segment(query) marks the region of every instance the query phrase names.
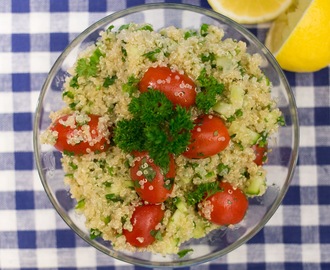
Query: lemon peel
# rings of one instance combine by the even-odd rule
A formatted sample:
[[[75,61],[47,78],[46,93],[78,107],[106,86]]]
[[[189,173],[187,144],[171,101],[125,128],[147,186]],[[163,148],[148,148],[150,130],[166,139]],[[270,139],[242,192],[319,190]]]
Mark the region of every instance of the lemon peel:
[[[330,0],[296,0],[291,7],[274,21],[267,35],[265,44],[274,55],[280,65],[284,70],[296,72],[312,72],[317,71],[329,65],[330,61]]]
[[[274,19],[287,9],[291,4],[293,0],[207,0],[213,10],[226,16],[240,23],[253,24],[257,23],[270,21]]]

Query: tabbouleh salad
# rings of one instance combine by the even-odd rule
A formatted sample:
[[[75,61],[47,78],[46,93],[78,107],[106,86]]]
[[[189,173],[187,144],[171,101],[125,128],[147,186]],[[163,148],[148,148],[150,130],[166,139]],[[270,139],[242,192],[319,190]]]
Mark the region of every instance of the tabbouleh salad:
[[[100,33],[100,38],[80,54],[74,66],[68,71],[70,75],[66,80],[62,96],[66,106],[50,115],[52,123],[42,135],[42,142],[53,145],[63,154],[62,165],[65,172],[64,182],[69,185],[72,196],[77,202],[75,210],[85,216],[91,238],[101,237],[110,241],[116,250],[143,251],[165,254],[185,254],[185,250],[180,250],[180,245],[192,238],[200,238],[217,228],[239,223],[248,211],[248,198],[262,195],[266,189],[266,173],[263,166],[267,159],[267,142],[283,123],[283,118],[271,95],[271,83],[260,69],[262,59],[260,55],[246,53],[246,43],[224,37],[223,29],[212,25],[202,24],[199,30],[181,29],[170,27],[154,31],[152,25],[131,23],[116,29],[112,26]]]

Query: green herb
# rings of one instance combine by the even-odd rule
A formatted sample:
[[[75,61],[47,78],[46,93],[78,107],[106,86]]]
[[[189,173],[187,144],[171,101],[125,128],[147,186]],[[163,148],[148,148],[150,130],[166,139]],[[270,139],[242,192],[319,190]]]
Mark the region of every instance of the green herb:
[[[106,225],[110,223],[111,219],[111,216],[108,216],[103,219],[103,220]]]
[[[89,58],[81,58],[77,61],[77,65],[75,70],[78,76],[81,76],[86,78],[91,77],[95,77],[97,74],[98,70],[98,66],[100,58],[103,55],[99,48],[97,48],[92,54]]]
[[[147,58],[152,62],[158,61],[157,60],[157,59],[156,55],[160,53],[162,51],[160,50],[162,49],[158,48],[153,51],[148,52],[142,55]]]
[[[78,79],[78,75],[76,75],[72,77],[69,84],[71,86],[69,87],[75,88],[79,88]]]
[[[69,166],[74,170],[76,170],[78,167],[79,166],[72,162],[69,162]]]
[[[190,30],[184,33],[184,39],[186,40],[191,37],[193,36],[197,36],[197,32],[194,30]]]
[[[209,25],[204,23],[203,23],[200,28],[200,32],[201,36],[205,37],[206,35],[207,37],[208,33]]]
[[[125,24],[120,26],[118,30],[118,32],[123,31],[121,30],[129,29],[129,28],[131,24],[129,23],[130,24]]]
[[[184,257],[185,256],[190,252],[192,252],[195,250],[191,249],[182,249],[184,250],[180,250],[177,254],[179,257],[180,258]]]
[[[151,236],[152,236],[157,240],[162,240],[162,235],[160,230],[151,230],[150,232]]]
[[[264,133],[260,134],[261,136],[259,140],[258,141],[258,145],[261,147],[265,147],[267,144],[268,138],[268,134],[266,132],[262,132]]]
[[[221,95],[224,89],[224,84],[220,83],[212,76],[207,75],[205,68],[201,71],[201,72],[197,79],[201,88],[201,92],[198,93],[196,97],[196,107],[206,113],[208,113],[211,108],[216,104],[218,95]]]
[[[63,91],[62,97],[63,97],[67,96],[68,98],[73,99],[74,98],[74,94],[70,91],[65,91],[64,93]]]
[[[107,29],[107,32],[111,32],[112,30],[112,28],[113,30],[115,26],[114,25],[110,25]]]
[[[110,87],[109,86],[114,84],[117,78],[117,76],[115,75],[111,76],[110,78],[110,76],[106,77],[103,83],[103,87],[108,88],[106,87]]]
[[[223,177],[224,176],[228,174],[230,170],[229,166],[222,163],[220,163],[217,167],[218,175]]]
[[[148,25],[145,25],[138,29],[139,30],[144,30],[152,32],[153,31],[153,27],[151,25],[147,24]]]
[[[79,102],[73,102],[69,104],[69,107],[73,110],[75,110],[76,106],[78,103]]]
[[[135,78],[134,75],[132,75],[128,77],[128,82],[122,85],[122,90],[125,92],[129,93],[130,96],[134,93],[138,91],[138,87],[139,79]]]
[[[215,181],[216,182],[206,183],[205,183],[198,185],[196,189],[192,192],[188,193],[187,198],[187,203],[190,205],[194,205],[200,202],[204,198],[212,195],[221,190],[220,185],[219,187],[219,182]]]
[[[155,164],[159,166],[167,172],[170,160],[170,154],[180,154],[185,151],[191,136],[190,132],[193,127],[190,112],[178,105],[174,108],[172,102],[167,99],[164,93],[151,89],[147,92],[141,93],[139,97],[133,97],[129,106],[129,112],[133,115],[133,119],[128,119],[119,121],[114,131],[114,141],[120,148],[126,152],[130,152],[134,150],[140,151],[144,150],[149,152],[149,156],[154,160]]]
[[[102,183],[105,187],[111,187],[112,183],[113,182],[106,181]]]
[[[167,190],[171,190],[174,184],[174,178],[166,178],[164,181],[164,185],[163,185]]]
[[[69,151],[65,150],[63,150],[63,154],[69,156],[74,156],[74,152]]]
[[[68,174],[63,175],[66,177],[71,177],[72,179],[73,175],[72,173],[68,173]]]
[[[115,194],[111,193],[112,194],[106,194],[105,197],[108,201],[117,202],[123,202],[123,198],[122,198],[119,196]]]
[[[75,207],[75,209],[80,209],[84,207],[85,205],[85,199],[82,199],[78,201]]]
[[[212,64],[213,60],[214,62],[216,58],[214,53],[210,52],[212,53],[204,54],[202,54],[201,57],[201,59],[203,63],[207,62],[211,62]]]
[[[92,240],[97,238],[101,236],[103,234],[97,229],[93,229],[93,227],[90,231],[90,239],[92,239]]]
[[[285,126],[286,124],[284,116],[279,116],[277,119],[277,123],[281,126]]]

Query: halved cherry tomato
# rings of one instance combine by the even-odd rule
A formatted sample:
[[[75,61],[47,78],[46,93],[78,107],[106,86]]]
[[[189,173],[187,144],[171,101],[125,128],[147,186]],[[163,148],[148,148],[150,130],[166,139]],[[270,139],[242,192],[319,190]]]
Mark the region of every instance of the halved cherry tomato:
[[[183,155],[188,158],[205,158],[216,154],[220,152],[226,148],[229,143],[230,137],[227,129],[223,121],[219,117],[210,114],[206,114],[198,117],[194,122],[195,125],[192,131],[192,135],[190,144],[188,146],[187,151],[184,152]]]
[[[151,244],[155,241],[155,236],[158,230],[157,226],[162,220],[164,216],[164,210],[162,210],[161,205],[153,205],[144,205],[136,207],[131,218],[131,222],[133,226],[132,231],[124,230],[123,231],[124,236],[126,237],[126,241],[133,246],[138,247],[145,247]]]
[[[170,162],[169,171],[164,175],[162,171],[159,166],[157,166],[149,156],[147,152],[133,152],[136,159],[134,166],[130,168],[130,172],[131,178],[134,182],[135,190],[143,200],[154,204],[164,202],[168,198],[171,193],[173,189],[173,184],[175,176],[175,172],[176,168],[173,156],[170,157]]]
[[[101,152],[105,151],[109,148],[110,140],[109,141],[110,134],[109,127],[104,123],[99,123],[100,116],[90,114],[87,119],[90,119],[86,122],[80,123],[76,121],[76,114],[71,114],[69,115],[65,115],[56,120],[50,128],[53,131],[57,131],[58,135],[55,145],[54,144],[55,148],[62,152],[68,152],[72,154],[80,155],[85,154],[91,152]]]
[[[267,158],[267,153],[268,149],[267,145],[263,146],[258,145],[260,144],[256,144],[252,146],[252,148],[254,151],[256,156],[254,162],[259,166],[264,164]]]
[[[195,103],[196,95],[196,87],[194,83],[187,75],[174,71],[167,67],[150,67],[146,72],[139,83],[138,87],[141,92],[146,92],[150,88],[163,92],[166,96],[173,104],[181,106],[187,108],[191,106]]]
[[[236,224],[240,222],[244,217],[246,213],[248,206],[248,201],[244,193],[239,189],[234,189],[230,183],[224,182],[220,182],[220,186],[222,190],[217,192],[204,200],[199,207],[200,209],[199,213],[204,217],[209,220],[218,225],[227,225]]]

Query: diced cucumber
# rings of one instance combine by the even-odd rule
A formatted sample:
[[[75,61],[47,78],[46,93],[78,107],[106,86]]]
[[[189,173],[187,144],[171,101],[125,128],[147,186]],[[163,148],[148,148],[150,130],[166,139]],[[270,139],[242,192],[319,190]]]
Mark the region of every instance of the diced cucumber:
[[[260,137],[260,134],[245,126],[237,122],[233,122],[229,128],[228,131],[231,136],[235,134],[235,139],[239,140],[243,145],[247,146],[251,146],[255,144],[257,144],[256,143]]]
[[[235,109],[235,111],[238,109],[242,108],[243,104],[244,96],[245,92],[243,88],[240,86],[236,84],[234,84],[229,87],[230,92],[230,100],[232,104]]]
[[[200,238],[204,236],[205,236],[205,225],[203,221],[201,220],[195,220],[195,227],[193,231],[193,237],[196,238]]]
[[[232,59],[229,58],[225,56],[220,56],[222,57],[217,57],[216,60],[216,64],[217,66],[222,68],[223,71],[228,71],[232,69],[234,67]]]
[[[227,118],[228,118],[234,114],[235,112],[235,108],[230,104],[223,102],[219,101],[214,105],[212,109],[216,112],[222,115]]]
[[[265,188],[266,184],[266,180],[264,176],[255,176],[249,180],[249,184],[245,189],[245,193],[248,195],[259,195],[264,188]]]
[[[176,205],[177,209],[183,213],[186,213],[188,210],[186,203],[182,200],[180,199],[178,199],[176,203]]]

